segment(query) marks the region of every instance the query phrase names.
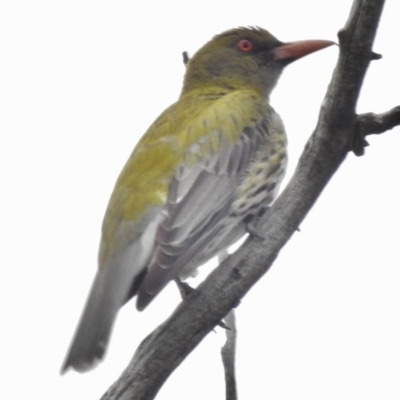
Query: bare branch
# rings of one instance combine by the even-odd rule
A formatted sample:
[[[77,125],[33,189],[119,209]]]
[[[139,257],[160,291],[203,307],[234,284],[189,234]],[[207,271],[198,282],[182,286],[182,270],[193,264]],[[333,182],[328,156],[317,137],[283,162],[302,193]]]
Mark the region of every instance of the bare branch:
[[[359,133],[357,128],[359,121],[355,112],[356,104],[364,77],[370,61],[376,57],[372,51],[372,45],[382,10],[384,0],[355,0],[348,20],[344,29],[339,33],[340,45],[340,56],[320,112],[318,124],[301,157],[294,175],[285,190],[256,226],[258,232],[257,236],[251,236],[238,251],[223,261],[220,268],[215,269],[197,289],[196,295],[189,295],[185,301],[179,305],[170,318],[148,337],[137,350],[130,364],[119,379],[103,397],[103,399],[136,400],[148,400],[153,399],[162,385],[172,372],[200,342],[229,312],[240,300],[261,276],[265,274],[277,256],[280,250],[286,243],[305,217],[332,176],[345,158],[347,153],[354,148],[355,137]]]
[[[234,310],[232,309],[225,318],[225,323],[230,328],[226,330],[226,335],[227,339],[225,345],[221,349],[221,355],[225,373],[226,396],[226,400],[237,400],[237,392],[235,372],[236,339],[237,336],[236,321]]]
[[[370,113],[363,114],[358,116],[353,145],[353,151],[355,155],[360,156],[364,154],[364,148],[370,145],[365,138],[367,135],[376,134],[380,134],[397,126],[400,125],[400,106],[398,106],[385,113],[378,114]]]
[[[381,114],[367,113],[359,115],[358,120],[360,127],[361,134],[365,136],[373,134],[380,134],[392,129],[395,127],[400,125],[400,106],[397,106],[389,111]]]

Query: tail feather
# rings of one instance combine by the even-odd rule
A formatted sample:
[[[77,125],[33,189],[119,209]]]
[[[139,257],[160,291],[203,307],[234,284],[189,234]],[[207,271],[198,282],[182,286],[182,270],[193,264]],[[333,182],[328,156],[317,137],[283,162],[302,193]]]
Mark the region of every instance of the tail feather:
[[[121,232],[116,233],[117,242],[121,247],[121,242],[127,241],[122,250],[112,252],[112,259],[100,267],[96,275],[79,323],[61,370],[62,375],[71,367],[79,372],[85,372],[95,367],[104,357],[115,319],[119,310],[130,298],[136,294],[143,279],[154,248],[154,240],[158,224],[162,215],[158,209],[152,209],[147,216],[148,220],[144,230],[138,229],[138,221],[126,225],[122,224],[120,228]],[[145,223],[141,219],[139,228]],[[126,236],[126,232],[130,232],[131,236]]]
[[[61,370],[61,374],[65,372],[71,367],[80,372],[88,371],[96,366],[103,357],[105,353],[115,318],[120,307],[129,288],[121,273],[117,277],[112,273],[111,268],[107,268],[98,271],[94,281],[87,301],[71,345]],[[125,296],[121,294],[125,292]]]
[[[105,268],[99,269],[94,280],[83,312],[70,347],[61,370],[62,375],[71,367],[79,372],[85,372],[95,367],[104,357],[115,319],[119,310],[125,303],[132,293],[136,281],[142,279],[142,274],[145,264],[143,259],[132,259],[132,255],[137,253],[138,248],[134,245],[125,257],[121,257],[114,265],[110,265]]]

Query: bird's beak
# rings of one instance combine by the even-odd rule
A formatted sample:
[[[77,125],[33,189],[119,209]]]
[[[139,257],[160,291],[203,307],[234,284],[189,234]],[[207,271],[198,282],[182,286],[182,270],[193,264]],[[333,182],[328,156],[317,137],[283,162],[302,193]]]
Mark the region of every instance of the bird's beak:
[[[282,61],[286,63],[289,63],[307,55],[332,45],[335,44],[334,42],[325,40],[306,40],[304,41],[300,41],[285,43],[275,48],[270,51],[274,58],[274,60]]]

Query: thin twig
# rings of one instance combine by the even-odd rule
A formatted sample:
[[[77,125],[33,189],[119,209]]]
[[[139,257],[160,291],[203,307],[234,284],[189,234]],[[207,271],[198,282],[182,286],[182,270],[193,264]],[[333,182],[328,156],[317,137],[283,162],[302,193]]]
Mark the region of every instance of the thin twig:
[[[236,321],[234,309],[232,309],[224,319],[226,324],[230,328],[226,330],[226,342],[221,349],[221,355],[225,373],[226,396],[226,400],[237,400],[237,389],[235,369],[236,341],[237,336]]]
[[[384,133],[388,130],[392,129],[400,124],[400,105],[387,112],[379,114],[369,113],[358,115],[356,127],[357,126],[354,137],[353,151],[356,156],[360,156],[364,155],[364,148],[370,145],[365,138],[367,135]]]
[[[358,116],[358,119],[361,133],[365,136],[373,134],[380,134],[392,129],[400,124],[400,105],[388,111],[380,114],[368,113],[362,114]]]

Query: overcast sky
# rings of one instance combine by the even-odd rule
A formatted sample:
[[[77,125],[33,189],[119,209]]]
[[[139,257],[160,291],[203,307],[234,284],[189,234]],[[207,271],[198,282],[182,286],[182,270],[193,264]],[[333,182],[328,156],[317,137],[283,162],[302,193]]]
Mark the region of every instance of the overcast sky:
[[[352,0],[318,1],[145,1],[0,1],[0,169],[2,190],[0,214],[1,249],[1,306],[3,321],[1,337],[2,393],[6,399],[98,399],[123,370],[141,339],[172,313],[180,298],[172,284],[141,314],[131,303],[120,312],[106,359],[96,370],[82,375],[72,372],[60,378],[59,370],[74,331],[95,272],[101,222],[114,182],[138,139],[157,116],[179,96],[184,70],[181,53],[185,50],[192,54],[217,33],[236,26],[256,25],[268,29],[281,40],[322,39],[336,40],[337,31],[345,24]],[[350,154],[302,225],[264,278],[248,294],[237,309],[238,333],[238,386],[241,399],[400,399],[400,293],[399,212],[400,128],[372,138],[363,158]],[[287,67],[270,101],[283,118],[289,139],[289,178],[315,125],[321,103],[337,59],[338,47],[329,47]],[[358,112],[382,112],[400,104],[399,0],[388,0],[374,48],[384,58],[371,64],[359,101]],[[198,346],[160,391],[157,399],[224,399],[223,371],[218,353],[226,335],[219,327]]]

